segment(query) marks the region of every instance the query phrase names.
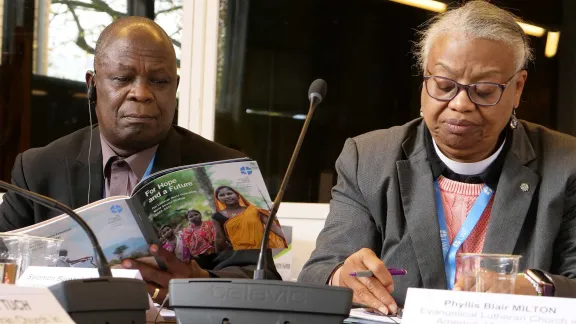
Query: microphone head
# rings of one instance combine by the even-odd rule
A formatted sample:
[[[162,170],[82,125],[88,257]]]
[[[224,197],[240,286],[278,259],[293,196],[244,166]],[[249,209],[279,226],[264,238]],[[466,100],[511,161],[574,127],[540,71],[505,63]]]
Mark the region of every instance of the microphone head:
[[[309,100],[311,101],[315,99],[317,104],[319,103],[325,98],[327,90],[327,83],[322,79],[317,79],[312,82],[312,83],[309,88],[308,95]]]

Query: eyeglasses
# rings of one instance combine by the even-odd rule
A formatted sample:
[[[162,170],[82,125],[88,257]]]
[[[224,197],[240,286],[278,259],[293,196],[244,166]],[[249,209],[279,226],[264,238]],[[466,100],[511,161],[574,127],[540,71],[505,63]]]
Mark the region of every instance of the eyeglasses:
[[[506,83],[502,84],[487,82],[479,82],[467,85],[461,84],[449,78],[438,76],[424,76],[425,85],[428,95],[433,98],[440,101],[450,101],[455,98],[462,89],[466,90],[469,98],[475,104],[483,106],[495,106],[500,100],[504,91],[516,75],[516,72]]]

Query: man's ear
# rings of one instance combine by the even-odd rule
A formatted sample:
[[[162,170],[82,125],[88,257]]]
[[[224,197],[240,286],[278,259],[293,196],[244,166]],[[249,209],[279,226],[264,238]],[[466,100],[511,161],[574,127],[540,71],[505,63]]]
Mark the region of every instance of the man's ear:
[[[94,72],[90,70],[88,70],[85,75],[85,80],[87,88],[88,89],[89,89],[92,82],[93,82]]]
[[[87,93],[88,100],[93,103],[97,102],[96,101],[96,97],[95,76],[95,72],[91,71],[87,71],[86,73]]]

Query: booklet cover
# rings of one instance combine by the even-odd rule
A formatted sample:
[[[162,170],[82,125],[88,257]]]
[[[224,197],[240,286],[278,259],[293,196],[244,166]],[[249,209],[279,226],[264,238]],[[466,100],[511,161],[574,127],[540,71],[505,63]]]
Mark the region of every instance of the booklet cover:
[[[223,161],[164,170],[150,176],[137,185],[131,197],[110,197],[80,208],[76,212],[85,220],[95,233],[110,265],[116,265],[126,258],[133,258],[145,262],[156,262],[147,250],[150,244],[155,243],[174,253],[180,260],[187,261],[197,256],[228,250],[259,249],[265,224],[270,214],[271,201],[257,163],[249,159]],[[58,238],[65,240],[54,265],[68,267],[95,267],[93,250],[86,234],[68,215],[62,215],[57,217],[13,232],[43,237]],[[274,221],[268,247],[280,251],[288,248],[288,243],[279,222]]]

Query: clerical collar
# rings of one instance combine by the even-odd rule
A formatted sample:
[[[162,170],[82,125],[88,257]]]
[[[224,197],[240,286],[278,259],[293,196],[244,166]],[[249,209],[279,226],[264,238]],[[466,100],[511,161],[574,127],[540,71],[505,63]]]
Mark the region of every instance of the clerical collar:
[[[426,151],[434,179],[442,175],[447,178],[455,181],[469,183],[484,183],[492,189],[496,190],[504,161],[512,143],[513,131],[507,126],[500,136],[499,141],[500,148],[490,157],[486,160],[479,162],[481,165],[476,165],[472,168],[467,167],[459,167],[454,165],[459,163],[450,160],[441,153],[436,146],[431,134],[427,128],[425,130],[424,139]]]
[[[484,172],[496,159],[501,152],[505,144],[506,140],[501,144],[497,151],[487,158],[481,161],[471,163],[467,163],[454,161],[445,156],[438,147],[434,139],[432,138],[433,143],[435,151],[438,156],[443,163],[450,169],[454,172],[466,176],[471,176],[480,174]]]

